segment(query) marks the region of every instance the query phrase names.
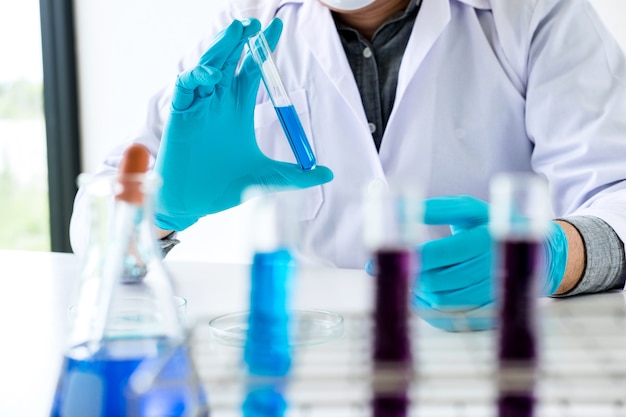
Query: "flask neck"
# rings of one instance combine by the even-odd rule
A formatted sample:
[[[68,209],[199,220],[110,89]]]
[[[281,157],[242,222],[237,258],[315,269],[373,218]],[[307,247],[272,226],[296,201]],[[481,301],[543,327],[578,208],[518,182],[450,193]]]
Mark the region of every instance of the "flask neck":
[[[88,251],[81,274],[81,284],[74,312],[74,320],[69,347],[88,344],[92,353],[109,340],[149,338],[163,340],[176,344],[183,343],[186,336],[186,330],[178,307],[175,302],[173,282],[162,261],[162,257],[154,229],[152,202],[154,186],[150,177],[144,175],[134,178],[133,187],[141,187],[143,199],[130,201],[117,198],[127,185],[116,178],[102,179],[95,181],[108,181],[107,192],[102,192],[102,184],[87,184],[86,197],[91,199],[91,225]]]

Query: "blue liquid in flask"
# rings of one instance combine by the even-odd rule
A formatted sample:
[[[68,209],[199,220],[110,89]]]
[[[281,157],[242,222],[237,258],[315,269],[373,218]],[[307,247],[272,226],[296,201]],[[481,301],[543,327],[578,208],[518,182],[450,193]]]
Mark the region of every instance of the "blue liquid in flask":
[[[208,417],[208,409],[206,395],[199,383],[194,378],[188,350],[183,346],[174,347],[172,352],[159,340],[136,340],[137,354],[118,351],[127,341],[122,340],[110,342],[94,355],[80,359],[80,352],[87,349],[83,346],[78,346],[64,358],[61,376],[56,390],[51,417],[180,417],[185,416]],[[129,385],[129,380],[135,371],[146,361],[158,361],[162,351],[167,351],[167,360],[152,384],[147,391],[138,396],[132,395]]]
[[[316,167],[316,159],[310,145],[294,106],[290,105],[291,106],[275,107],[276,112],[298,163],[303,170],[310,170]]]

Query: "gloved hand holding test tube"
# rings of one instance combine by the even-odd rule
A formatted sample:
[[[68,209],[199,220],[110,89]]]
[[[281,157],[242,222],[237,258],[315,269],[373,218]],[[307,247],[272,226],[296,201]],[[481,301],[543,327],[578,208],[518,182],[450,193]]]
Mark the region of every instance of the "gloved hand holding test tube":
[[[259,67],[261,71],[261,75],[262,79],[296,159],[298,163],[303,170],[310,170],[316,168],[316,159],[298,116],[295,108],[290,99],[280,75],[277,67],[272,57],[270,47],[262,31],[255,36],[248,38],[248,44],[252,57]]]
[[[262,194],[292,189],[301,189],[320,185],[332,181],[333,173],[328,167],[318,165],[305,136],[295,113],[287,122],[290,132],[296,132],[298,145],[293,148],[299,164],[272,159],[271,155],[265,155],[258,146],[254,123],[254,115],[262,71],[250,52],[241,62],[241,55],[250,37],[258,38],[262,25],[257,19],[235,20],[216,37],[196,65],[179,74],[173,92],[170,114],[164,126],[154,170],[162,179],[162,184],[157,193],[155,207],[157,227],[165,231],[180,231],[186,229],[203,216],[229,209],[242,203],[244,192],[252,187]],[[264,46],[274,47],[279,41],[283,23],[276,17],[263,32]],[[270,53],[261,46],[251,48],[262,57],[264,73],[268,73]],[[277,101],[277,93],[271,95],[282,110],[293,108],[288,101]],[[269,77],[265,75],[266,85],[282,85],[276,71],[271,84],[267,81]],[[250,45],[261,45],[260,41],[252,41]],[[281,97],[288,98],[285,92]]]

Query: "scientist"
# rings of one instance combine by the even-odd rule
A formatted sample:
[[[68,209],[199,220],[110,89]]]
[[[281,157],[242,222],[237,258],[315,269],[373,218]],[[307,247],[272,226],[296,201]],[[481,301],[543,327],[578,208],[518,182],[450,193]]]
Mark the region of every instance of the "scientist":
[[[489,180],[502,171],[534,172],[548,179],[555,216],[550,236],[544,246],[548,261],[542,286],[544,295],[571,295],[623,288],[625,279],[626,197],[626,64],[622,52],[586,0],[250,0],[233,2],[210,23],[211,34],[181,61],[177,81],[153,97],[143,128],[129,140],[147,145],[155,158],[154,169],[164,178],[155,209],[164,248],[175,242],[170,233],[191,227],[199,218],[241,204],[241,192],[251,184],[269,191],[289,186],[303,203],[301,212],[303,256],[336,267],[362,268],[370,257],[362,242],[362,226],[354,202],[359,190],[375,178],[390,184],[413,181],[423,187],[427,197],[425,220],[433,225],[429,241],[424,244],[420,274],[414,289],[414,305],[432,325],[447,329],[490,327],[493,323],[476,318],[493,304],[491,240],[487,229]],[[249,55],[242,58],[247,38],[262,28],[275,51],[275,59],[320,163],[312,172],[299,170],[264,88],[259,88],[260,73]],[[78,192],[72,224],[72,244],[77,252],[81,246],[81,220],[86,209]],[[101,167],[102,174],[116,170],[123,148],[114,150]]]

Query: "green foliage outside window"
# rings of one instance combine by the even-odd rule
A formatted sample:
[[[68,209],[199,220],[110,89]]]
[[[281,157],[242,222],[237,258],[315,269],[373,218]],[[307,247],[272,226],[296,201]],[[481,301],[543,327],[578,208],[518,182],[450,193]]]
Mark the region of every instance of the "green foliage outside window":
[[[43,89],[41,83],[32,83],[24,80],[20,80],[10,83],[0,83],[0,119],[6,119],[10,120],[19,119],[43,118]]]
[[[11,170],[11,159],[16,157],[7,150],[14,149],[22,144],[6,143],[10,141],[23,140],[20,136],[20,123],[43,124],[43,93],[42,84],[25,81],[0,84],[0,146],[0,171],[0,249],[44,250],[50,250],[48,193],[47,188],[47,176],[43,174],[35,176],[25,181],[15,172]],[[28,138],[29,140],[23,147],[33,146],[33,142],[45,144],[45,138]],[[45,163],[45,161],[32,161],[33,165]]]

